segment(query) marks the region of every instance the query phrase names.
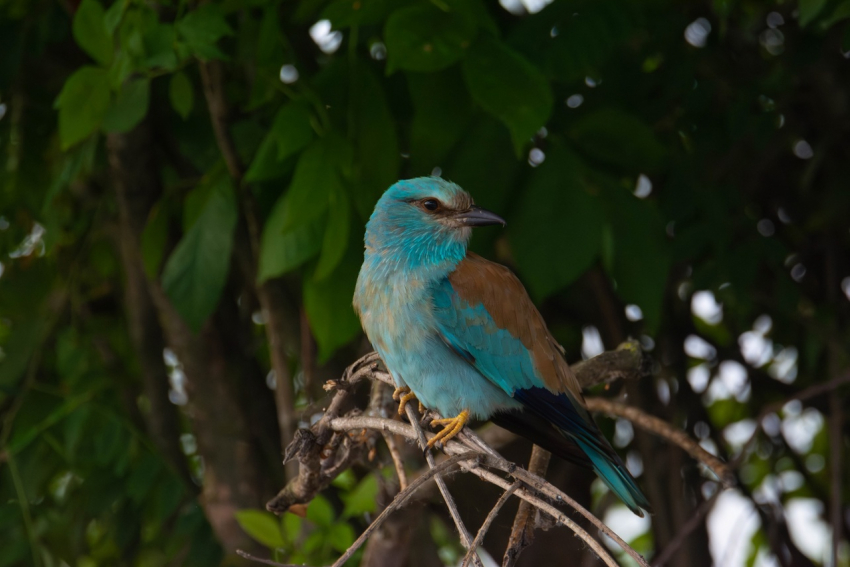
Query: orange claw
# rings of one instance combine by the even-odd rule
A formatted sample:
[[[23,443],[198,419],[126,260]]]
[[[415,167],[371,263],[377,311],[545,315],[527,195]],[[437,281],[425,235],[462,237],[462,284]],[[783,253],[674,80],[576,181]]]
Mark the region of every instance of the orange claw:
[[[436,419],[431,422],[431,425],[442,425],[445,427],[431,439],[427,444],[428,448],[432,448],[438,442],[444,444],[448,441],[456,436],[470,420],[469,411],[465,409],[460,414],[453,418],[446,418]]]
[[[399,401],[399,407],[398,411],[399,415],[404,415],[404,411],[407,403],[416,398],[416,395],[406,385],[395,389],[392,396],[394,400]],[[422,413],[424,409],[420,401],[419,403],[420,413]]]

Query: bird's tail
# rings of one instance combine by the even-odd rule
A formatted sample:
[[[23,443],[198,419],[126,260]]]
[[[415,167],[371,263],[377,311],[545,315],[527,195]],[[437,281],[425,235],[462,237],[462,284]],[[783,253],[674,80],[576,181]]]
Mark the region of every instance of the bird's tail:
[[[513,411],[500,413],[491,419],[499,425],[526,437],[542,447],[563,458],[592,469],[619,498],[639,517],[644,515],[642,510],[651,511],[649,503],[617,454],[582,405],[567,393],[557,394],[542,387],[514,391],[514,397],[530,411]]]
[[[593,444],[587,443],[580,439],[575,441],[591,461],[593,470],[614,493],[636,514],[641,517],[645,516],[641,509],[650,510],[649,502],[638,487],[634,479],[617,455],[612,456],[606,452],[602,451]]]

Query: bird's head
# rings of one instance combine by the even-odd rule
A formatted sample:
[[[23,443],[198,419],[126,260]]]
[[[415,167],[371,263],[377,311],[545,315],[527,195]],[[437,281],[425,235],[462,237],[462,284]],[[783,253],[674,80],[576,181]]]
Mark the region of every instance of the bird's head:
[[[423,177],[397,182],[385,192],[378,202],[368,224],[365,238],[367,250],[396,256],[397,261],[405,261],[409,268],[411,264],[442,263],[448,261],[459,262],[465,255],[472,227],[500,224],[504,225],[505,221],[497,215],[475,205],[469,194],[456,184],[437,177]]]

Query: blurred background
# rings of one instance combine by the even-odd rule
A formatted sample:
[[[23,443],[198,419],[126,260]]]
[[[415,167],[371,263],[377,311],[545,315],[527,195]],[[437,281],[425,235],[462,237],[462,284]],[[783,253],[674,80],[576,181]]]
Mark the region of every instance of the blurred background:
[[[295,429],[316,419],[327,399],[322,384],[370,349],[350,305],[366,221],[380,193],[397,179],[436,174],[461,184],[483,206],[507,218],[507,228],[477,230],[471,248],[516,270],[573,363],[636,337],[655,360],[653,376],[596,393],[631,403],[683,430],[733,466],[738,485],[729,490],[684,452],[621,421],[597,417],[654,505],[654,516],[638,520],[586,472],[553,459],[548,478],[600,516],[649,559],[680,566],[849,566],[850,263],[850,0],[755,1],[521,0],[0,0],[0,566],[211,566],[240,564],[237,547],[288,563],[330,564],[398,490],[384,446],[372,460],[347,472],[299,515],[271,516],[263,506],[297,470],[280,462]],[[455,565],[462,550],[440,499],[417,502],[393,522],[386,554],[370,543],[351,565]],[[590,551],[561,528],[539,533],[520,565],[599,564]],[[475,530],[500,493],[461,475],[450,483],[470,528]],[[507,506],[485,540],[486,553],[500,561],[516,503]],[[525,464],[531,446],[510,438],[501,449],[507,457]],[[425,466],[417,448],[405,447],[409,473]]]

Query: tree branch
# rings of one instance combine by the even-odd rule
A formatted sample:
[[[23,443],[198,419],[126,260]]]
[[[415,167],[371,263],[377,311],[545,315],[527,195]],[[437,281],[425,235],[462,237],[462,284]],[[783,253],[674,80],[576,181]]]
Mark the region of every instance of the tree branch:
[[[467,553],[462,563],[461,567],[467,567],[473,555],[477,552],[477,548],[483,543],[483,540],[489,528],[501,509],[510,497],[521,485],[521,481],[515,481],[502,495],[491,510],[480,528]],[[520,504],[527,504],[525,501]]]
[[[660,567],[666,564],[678,550],[688,537],[700,524],[713,506],[721,491],[717,490],[708,500],[703,501],[693,514],[677,533],[674,539],[669,542],[658,556],[652,560],[652,567]]]
[[[639,342],[630,339],[622,343],[614,351],[606,351],[590,359],[578,362],[570,366],[583,389],[587,389],[598,384],[613,382],[618,379],[634,380],[650,375],[652,364],[650,357],[643,352]]]
[[[404,505],[417,490],[428,481],[432,479],[439,479],[440,475],[455,467],[462,462],[480,458],[476,452],[470,451],[456,455],[432,468],[418,477],[404,490],[397,495],[393,500],[347,550],[340,558],[335,561],[331,567],[342,567],[363,544],[373,532],[377,530],[392,513]],[[236,552],[244,557],[255,560],[259,559],[261,562],[273,565],[285,565],[253,557],[240,550]]]
[[[462,544],[466,550],[470,549],[472,539],[461,518],[456,504],[450,493],[446,484],[442,476],[437,475],[435,481],[442,495],[454,523],[460,535]],[[424,453],[429,468],[433,470],[436,466],[434,457],[428,447],[424,432],[419,424],[419,420],[411,404],[409,404],[405,407],[407,416],[415,433],[415,439]],[[479,557],[476,554],[473,559],[476,567],[484,567]]]
[[[813,398],[828,393],[832,392],[846,384],[850,384],[850,371],[843,375],[827,382],[816,384],[806,388],[780,401],[769,404],[762,409],[756,419],[756,423],[760,425],[765,418],[772,413],[780,411],[787,403],[797,400],[801,401]],[[759,427],[757,427],[751,436],[745,443],[737,457],[730,464],[732,468],[736,468],[742,464],[750,449],[757,439],[759,432]]]
[[[394,434],[416,442],[424,449],[432,433],[423,431],[412,405],[405,407],[409,423],[380,417],[380,397],[372,394],[367,412],[355,409],[342,416],[341,411],[358,383],[366,378],[394,386],[393,379],[383,367],[376,353],[370,353],[349,367],[340,380],[328,381],[325,390],[337,390],[323,417],[309,430],[301,430],[286,451],[285,462],[296,458],[301,462],[300,473],[266,506],[271,512],[282,513],[294,504],[305,504],[345,469],[361,459],[379,431],[388,440]],[[566,526],[585,542],[608,566],[615,567],[616,563],[606,549],[584,529],[542,498],[570,505],[603,533],[613,540],[642,567],[649,567],[642,557],[591,513],[536,473],[545,474],[541,452],[531,466],[533,473],[507,461],[469,429],[464,429],[456,438],[445,445],[444,452],[452,458],[472,453],[478,457],[475,464],[460,462],[461,469],[508,491],[499,500],[474,539],[469,535],[440,472],[444,463],[437,464],[431,451],[424,452],[426,459],[467,551],[465,562],[471,561],[481,566],[481,560],[475,552],[501,507],[512,494],[554,518],[555,522]],[[575,367],[580,382],[586,386],[606,382],[613,378],[635,378],[643,375],[648,367],[638,344],[630,341],[614,351],[604,353]],[[422,485],[417,479],[401,492],[406,495]],[[487,468],[503,472],[515,477],[512,483]],[[400,457],[391,450],[397,470],[401,470]],[[364,539],[375,529],[371,528],[360,537]],[[385,511],[396,509],[395,500]]]
[[[600,530],[616,542],[643,567],[649,567],[644,559],[625,542],[598,519],[570,497],[543,479],[501,458],[482,453],[482,464],[504,472],[515,477],[543,495],[555,501],[568,504],[590,521]],[[416,434],[412,425],[379,417],[358,416],[336,418],[330,424],[336,431],[358,431],[365,428],[392,432],[416,441]],[[532,503],[537,507],[553,516],[556,521],[567,526],[584,539],[583,534],[587,535],[586,543],[604,559],[605,551],[592,544],[598,543],[579,526],[552,506],[544,502],[525,489],[515,491],[517,496]],[[499,476],[480,468],[470,468],[462,466],[464,470],[505,489],[511,485]],[[444,448],[447,454],[454,455],[465,453],[469,448],[452,439]],[[433,433],[423,433],[427,437],[433,437]]]
[[[622,404],[603,398],[592,397],[585,400],[588,410],[600,412],[613,416],[627,419],[639,427],[657,435],[684,449],[691,456],[711,469],[725,487],[735,485],[735,477],[729,465],[707,452],[694,440],[689,437],[685,432],[675,428],[666,422],[635,407]]]
[[[399,482],[399,489],[403,491],[408,487],[408,481],[403,462],[397,445],[392,434],[386,432],[382,432],[383,437],[389,451],[394,464]]]
[[[296,424],[295,395],[289,368],[286,345],[295,334],[300,334],[300,319],[294,309],[289,306],[280,282],[267,280],[256,287],[256,294],[262,311],[269,348],[272,367],[276,379],[275,396],[282,447],[285,452],[288,443],[293,437]],[[238,188],[239,202],[247,229],[250,258],[246,284],[253,289],[259,262],[260,237],[262,230],[260,219],[252,193],[243,184],[243,167],[229,129],[229,109],[223,87],[223,70],[219,61],[199,62],[199,68],[211,121],[218,146],[231,177]],[[291,478],[295,475],[294,466],[289,466],[286,475]]]
[[[507,548],[503,557],[502,567],[513,567],[516,563],[521,552],[533,542],[535,525],[535,509],[527,502],[523,501],[520,504],[515,517]],[[551,455],[552,454],[535,444],[532,449],[528,471],[541,477],[545,477]]]

